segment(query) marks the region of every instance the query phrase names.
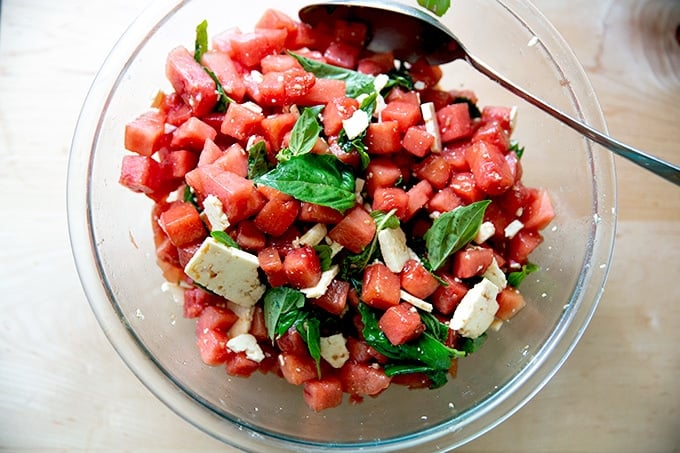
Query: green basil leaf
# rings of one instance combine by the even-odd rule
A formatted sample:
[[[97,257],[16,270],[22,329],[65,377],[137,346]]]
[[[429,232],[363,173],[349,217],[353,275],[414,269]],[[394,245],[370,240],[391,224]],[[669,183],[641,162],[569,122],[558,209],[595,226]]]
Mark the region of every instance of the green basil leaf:
[[[208,51],[208,34],[207,29],[208,25],[207,20],[203,20],[202,22],[197,25],[196,30],[195,47],[194,54],[194,58],[199,64],[201,61],[201,59],[204,53]]]
[[[525,150],[525,146],[520,146],[518,142],[515,140],[511,140],[509,150],[509,152],[515,152],[515,155],[516,153],[518,159],[522,159],[521,158]]]
[[[331,267],[332,263],[332,249],[329,245],[323,244],[318,244],[313,247],[317,254],[320,260],[321,266],[322,271],[327,271]]]
[[[430,334],[442,343],[446,342],[448,338],[449,326],[445,324],[440,321],[432,314],[427,312],[422,311],[418,313],[420,314],[421,320],[426,327],[426,331],[430,332]]]
[[[184,187],[182,200],[185,202],[193,204],[198,210],[199,206],[198,200],[194,191],[192,187],[187,184]]]
[[[462,351],[464,351],[468,355],[473,353],[477,351],[483,345],[487,338],[487,334],[485,333],[474,339],[463,337],[463,341],[462,341],[460,346]]]
[[[254,179],[264,174],[270,170],[269,162],[267,156],[266,143],[263,141],[258,141],[247,150],[248,154],[248,179]]]
[[[483,220],[485,210],[491,200],[484,200],[460,207],[445,213],[436,218],[432,225],[425,234],[428,260],[433,270],[438,270],[448,257],[468,244],[475,236]]]
[[[443,16],[450,7],[450,0],[418,0],[418,4],[426,8],[431,11],[438,16]]]
[[[311,316],[306,316],[304,319],[296,323],[296,328],[302,337],[306,344],[311,357],[314,359],[316,364],[318,377],[321,378],[321,372],[320,363],[321,359],[320,348],[320,323],[319,319]]]
[[[507,279],[509,285],[513,287],[517,288],[528,275],[539,270],[541,268],[534,263],[528,262],[527,264],[523,265],[520,271],[512,272],[508,274]]]
[[[390,342],[379,327],[377,317],[373,310],[364,303],[359,303],[359,309],[364,326],[363,333],[366,342],[377,351],[391,359],[423,364],[435,370],[448,370],[451,364],[451,359],[466,356],[465,352],[448,347],[426,331],[412,343],[407,343],[396,346]]]
[[[334,156],[309,153],[292,157],[288,160],[282,161],[272,170],[258,177],[254,180],[256,184],[270,186],[299,200],[330,207],[342,212],[353,207],[356,203],[354,176],[352,170],[341,162]]]
[[[281,151],[277,157],[280,160],[287,160],[291,157],[308,153],[312,150],[320,134],[323,129],[320,124],[317,117],[322,108],[320,107],[315,108],[305,108],[296,122],[291,132],[289,143],[289,147]]]
[[[212,238],[221,243],[229,247],[233,247],[239,249],[241,248],[236,241],[228,234],[224,231],[215,230],[210,233]]]
[[[313,73],[316,77],[330,79],[343,80],[346,85],[346,93],[348,97],[355,98],[363,93],[368,94],[375,90],[374,81],[375,80],[373,76],[361,73],[353,70],[347,69],[310,59],[294,53],[289,52],[302,66],[307,71]]]
[[[208,68],[204,66],[203,68],[206,72],[209,75],[216,85],[216,91],[218,95],[218,101],[214,109],[215,111],[220,112],[226,112],[228,103],[234,102],[226,93],[220,81],[213,71]]]
[[[265,321],[265,325],[270,339],[274,340],[276,336],[284,333],[294,323],[298,316],[300,310],[305,304],[305,295],[299,291],[289,287],[282,286],[271,288],[264,294],[264,305],[263,309]]]
[[[348,280],[360,273],[364,270],[368,263],[374,260],[376,254],[379,250],[378,245],[378,233],[384,229],[389,228],[395,228],[399,226],[399,221],[395,214],[396,210],[385,213],[382,211],[377,210],[370,213],[371,217],[376,221],[376,231],[374,236],[370,243],[364,249],[361,253],[353,255],[348,255],[342,262],[340,274],[343,280]]]
[[[403,374],[422,373],[426,374],[430,381],[429,389],[435,389],[445,385],[448,381],[448,370],[436,369],[426,365],[407,363],[391,363],[384,366],[383,370],[387,376],[393,376]]]

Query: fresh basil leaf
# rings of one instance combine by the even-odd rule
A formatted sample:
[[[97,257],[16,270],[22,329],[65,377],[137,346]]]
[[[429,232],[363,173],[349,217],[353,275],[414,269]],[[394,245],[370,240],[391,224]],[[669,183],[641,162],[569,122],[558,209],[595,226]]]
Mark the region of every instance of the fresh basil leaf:
[[[443,16],[450,7],[450,0],[418,0],[418,4],[426,8],[431,11],[438,16]]]
[[[376,221],[376,231],[372,240],[364,249],[361,253],[347,256],[342,262],[340,274],[344,280],[348,280],[354,275],[361,273],[365,268],[375,257],[378,250],[378,233],[386,228],[395,228],[399,226],[399,220],[395,215],[396,209],[387,213],[377,210],[370,213],[371,217]]]
[[[203,20],[202,22],[197,25],[196,30],[195,47],[194,54],[194,58],[196,62],[201,63],[201,59],[204,53],[208,51],[208,36],[207,29],[208,25],[207,20]]]
[[[451,364],[451,359],[466,356],[465,352],[448,347],[426,331],[413,342],[407,343],[396,346],[391,343],[379,327],[376,314],[365,303],[359,303],[359,309],[364,326],[363,333],[365,341],[372,347],[382,354],[391,359],[419,363],[430,367],[434,370],[448,370]]]
[[[316,364],[318,377],[321,378],[321,372],[320,363],[321,359],[320,348],[320,323],[319,319],[311,316],[307,316],[303,319],[296,323],[296,328],[302,337],[306,344],[311,357],[314,359]]]
[[[428,260],[433,270],[438,270],[448,257],[468,244],[475,236],[483,220],[485,210],[491,200],[484,200],[460,207],[445,213],[436,218],[432,225],[424,235],[427,249]]]
[[[426,331],[428,332],[438,340],[443,343],[447,341],[449,333],[449,326],[445,324],[440,321],[432,314],[427,312],[422,311],[418,313],[420,314],[421,320],[426,327]]]
[[[319,257],[322,271],[327,271],[331,267],[332,263],[332,249],[329,245],[323,244],[318,244],[313,247]]]
[[[373,91],[375,91],[374,80],[373,76],[361,73],[357,71],[351,70],[310,59],[292,52],[289,52],[302,66],[307,71],[313,73],[316,77],[330,79],[343,80],[346,85],[346,93],[348,97],[355,98],[363,93],[369,94]]]
[[[182,199],[185,202],[193,204],[196,208],[199,208],[199,205],[198,200],[194,191],[192,187],[187,184],[184,187]]]
[[[393,363],[384,365],[383,370],[387,376],[393,376],[402,374],[423,373],[427,376],[430,381],[429,389],[433,389],[440,388],[448,382],[448,370],[436,369],[426,365],[406,363]]]
[[[248,154],[248,179],[252,180],[264,174],[270,170],[269,162],[267,156],[266,143],[262,140],[255,143],[247,150]]]
[[[292,326],[298,316],[300,310],[305,304],[305,295],[299,291],[289,287],[282,286],[271,288],[264,294],[264,305],[263,309],[265,321],[265,325],[270,339],[274,340],[277,335],[281,335]]]
[[[510,286],[517,288],[528,275],[539,270],[541,268],[533,263],[529,262],[522,266],[521,270],[509,273],[507,277],[507,281]]]
[[[220,81],[213,71],[203,65],[203,68],[206,72],[209,75],[216,85],[216,91],[218,95],[218,101],[214,109],[215,111],[220,112],[226,112],[228,104],[234,102],[226,93]]]
[[[518,142],[515,140],[511,140],[509,150],[509,152],[515,152],[515,155],[516,153],[518,159],[522,159],[521,158],[525,150],[525,146],[520,146]]]
[[[288,160],[282,161],[272,170],[258,177],[254,180],[256,184],[270,186],[299,200],[330,207],[342,212],[353,207],[356,203],[354,176],[352,170],[341,162],[334,156],[309,153],[292,157]]]
[[[289,147],[282,150],[277,157],[280,160],[287,160],[291,157],[309,153],[314,146],[320,134],[323,129],[320,124],[317,117],[322,107],[316,108],[305,108],[296,122],[291,132],[289,143]]]
[[[477,351],[483,345],[487,338],[487,334],[485,333],[474,339],[464,337],[460,345],[461,350],[465,352],[467,356],[468,355],[473,353]]]
[[[476,104],[470,99],[462,96],[454,97],[453,103],[466,103],[468,106],[468,111],[471,118],[481,118],[481,112]]]
[[[406,68],[402,61],[400,62],[399,67],[392,70],[387,73],[389,79],[387,83],[382,91],[383,94],[387,94],[392,88],[396,87],[400,87],[408,91],[412,91],[414,88],[414,82],[412,77],[410,73]]]
[[[210,233],[212,238],[221,243],[229,247],[233,247],[239,249],[241,248],[236,241],[228,234],[224,231],[215,230]]]

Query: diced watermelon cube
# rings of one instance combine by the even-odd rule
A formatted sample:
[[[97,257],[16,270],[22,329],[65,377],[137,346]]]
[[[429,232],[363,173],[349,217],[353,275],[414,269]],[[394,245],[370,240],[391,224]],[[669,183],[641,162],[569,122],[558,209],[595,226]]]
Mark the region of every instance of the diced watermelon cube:
[[[197,151],[202,151],[206,140],[214,140],[217,135],[217,131],[207,124],[196,117],[191,117],[177,128],[173,132],[171,146],[175,149],[187,149]]]
[[[498,303],[499,307],[495,315],[499,320],[507,321],[516,315],[520,310],[526,306],[526,302],[522,294],[517,289],[510,287],[506,287],[498,294],[496,299]]]
[[[360,206],[356,206],[348,211],[343,219],[331,229],[328,235],[331,239],[346,248],[353,253],[359,253],[370,243],[374,236],[376,231],[376,225],[374,220],[366,210]]]
[[[400,283],[402,288],[407,292],[421,299],[425,299],[435,292],[440,285],[438,281],[425,267],[419,260],[411,259],[406,262],[400,274]]]
[[[338,377],[334,376],[327,376],[320,380],[314,379],[306,381],[303,385],[303,398],[307,405],[313,410],[317,412],[330,408],[338,406],[342,403],[343,397],[342,383]]]
[[[130,122],[125,126],[124,145],[126,149],[137,153],[143,156],[150,156],[161,147],[159,145],[165,133],[165,123],[166,115],[159,111],[152,110],[142,114]]]
[[[221,132],[226,135],[236,138],[238,140],[245,140],[251,135],[259,132],[262,121],[264,117],[262,113],[253,110],[240,104],[234,103],[230,103],[227,109],[224,120],[221,127]]]
[[[437,120],[439,125],[442,142],[445,143],[469,136],[472,132],[472,124],[469,113],[468,106],[466,103],[455,103],[444,107],[436,112]]]
[[[374,123],[370,123],[367,129],[365,140],[368,153],[372,155],[383,154],[389,154],[397,152],[401,149],[401,136],[399,130],[399,124],[396,120]]]
[[[364,272],[362,285],[361,300],[368,305],[378,309],[385,310],[398,304],[400,300],[400,279],[399,275],[394,273],[385,265],[378,262],[367,266]]]
[[[175,90],[182,98],[186,104],[190,106],[194,115],[200,117],[211,112],[218,100],[215,83],[212,79],[199,63],[195,61],[192,54],[184,47],[179,46],[172,50],[167,57],[166,66],[166,75]]]
[[[183,247],[189,244],[201,241],[206,237],[207,232],[198,211],[193,204],[186,202],[176,202],[160,215],[159,224],[170,240],[176,247]]]
[[[355,395],[365,395],[374,396],[380,393],[389,387],[391,380],[384,372],[382,368],[364,364],[347,361],[339,371],[338,376],[342,382],[343,392]]]
[[[299,248],[291,250],[285,257],[283,263],[284,269],[289,282],[294,287],[300,289],[312,287],[316,285],[319,281],[322,273],[320,260],[318,255],[312,247],[304,246]]]
[[[378,325],[392,345],[399,345],[415,339],[421,335],[425,330],[425,326],[422,322],[416,308],[407,303],[400,303],[389,308],[383,313],[378,322]]]
[[[388,103],[382,111],[381,114],[382,121],[397,121],[399,131],[405,133],[407,129],[421,122],[422,118],[420,106],[412,103],[400,100],[396,100]]]

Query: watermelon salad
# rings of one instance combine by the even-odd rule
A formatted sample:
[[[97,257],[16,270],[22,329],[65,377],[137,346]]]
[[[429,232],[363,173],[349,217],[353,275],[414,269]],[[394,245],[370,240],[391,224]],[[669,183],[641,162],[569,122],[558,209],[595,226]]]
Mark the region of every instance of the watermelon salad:
[[[157,260],[166,281],[182,293],[184,317],[195,320],[197,352],[206,365],[225,367],[227,375],[247,377],[256,372],[275,374],[301,389],[301,395],[312,410],[319,411],[341,405],[346,393],[350,403],[378,395],[392,384],[418,388],[439,388],[456,374],[458,360],[478,350],[488,335],[519,312],[527,303],[518,288],[523,278],[537,269],[528,256],[544,240],[540,232],[555,216],[547,190],[522,185],[522,148],[512,137],[516,109],[503,106],[480,106],[473,92],[448,90],[439,85],[443,70],[424,61],[398,62],[391,53],[373,53],[364,48],[369,31],[363,23],[340,20],[311,27],[275,10],[266,10],[251,32],[233,28],[208,38],[207,21],[197,25],[194,50],[179,46],[169,51],[164,72],[173,89],[159,92],[149,109],[126,124],[120,184],[154,200],[151,216]]]

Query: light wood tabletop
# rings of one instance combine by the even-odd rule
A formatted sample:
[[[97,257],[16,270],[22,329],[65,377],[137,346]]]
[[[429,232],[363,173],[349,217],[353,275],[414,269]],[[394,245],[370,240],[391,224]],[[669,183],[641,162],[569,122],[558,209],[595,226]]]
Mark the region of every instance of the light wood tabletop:
[[[76,274],[67,235],[65,183],[69,147],[77,116],[97,69],[117,39],[148,1],[6,0],[1,3],[0,22],[0,242],[0,449],[10,451],[230,451],[227,447],[185,422],[160,402],[134,377],[104,337],[86,300]],[[617,157],[618,219],[615,250],[606,289],[590,326],[565,364],[543,390],[501,426],[465,446],[461,451],[576,451],[655,452],[680,451],[680,283],[680,189]],[[570,44],[590,78],[601,103],[612,136],[680,164],[680,3],[676,0],[534,0],[536,4]]]

